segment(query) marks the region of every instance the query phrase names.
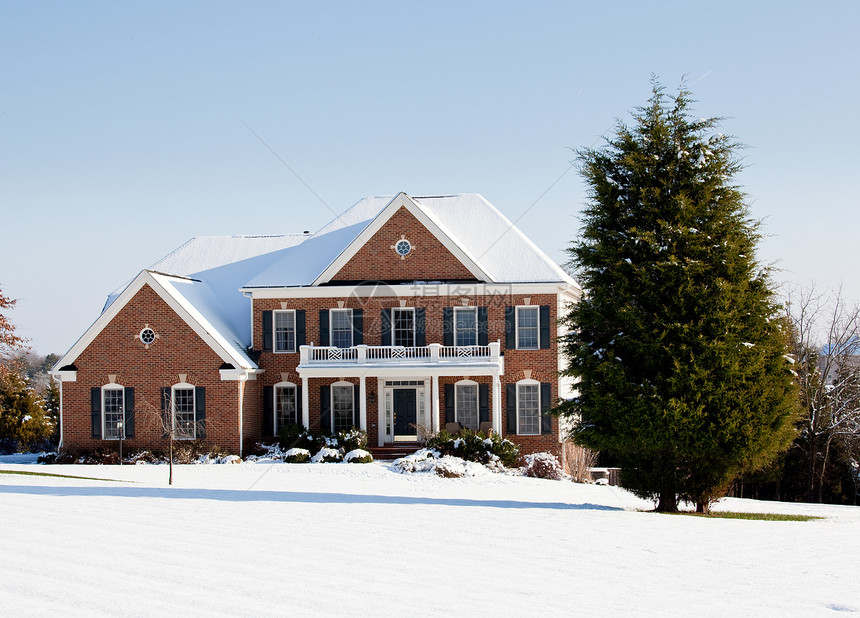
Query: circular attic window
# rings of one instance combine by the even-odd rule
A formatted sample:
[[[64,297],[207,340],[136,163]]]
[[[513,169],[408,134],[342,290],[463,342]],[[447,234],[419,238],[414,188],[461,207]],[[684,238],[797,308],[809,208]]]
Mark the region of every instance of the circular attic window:
[[[147,327],[140,332],[139,337],[142,343],[149,345],[153,343],[156,337],[156,335],[153,329]]]
[[[396,252],[401,256],[405,256],[409,254],[412,248],[410,241],[405,239],[401,239],[396,243],[395,248]]]

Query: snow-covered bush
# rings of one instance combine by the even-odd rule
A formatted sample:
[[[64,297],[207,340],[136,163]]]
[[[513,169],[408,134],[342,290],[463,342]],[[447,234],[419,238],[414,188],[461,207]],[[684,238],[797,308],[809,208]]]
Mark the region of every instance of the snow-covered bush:
[[[417,451],[411,455],[398,459],[393,462],[393,467],[395,471],[402,473],[428,472],[434,470],[436,461],[441,455],[438,450],[424,448]]]
[[[494,455],[504,466],[511,467],[515,465],[519,455],[519,450],[514,443],[496,434],[486,439],[482,434],[466,430],[461,431],[459,435],[455,436],[443,430],[428,440],[427,446],[437,450],[443,455],[455,456],[465,460],[485,464],[489,463]]]
[[[373,457],[371,453],[365,450],[358,448],[351,450],[342,458],[345,463],[373,463]]]
[[[403,473],[434,473],[439,476],[450,478],[456,478],[489,474],[491,470],[487,467],[477,462],[467,461],[458,457],[447,455],[442,456],[438,450],[426,448],[420,450],[409,456],[395,460],[393,464],[394,470]]]
[[[338,432],[337,437],[340,446],[347,452],[349,452],[357,449],[366,450],[368,442],[367,433],[366,431],[360,429],[352,428],[353,429]]]
[[[312,458],[309,450],[302,448],[289,448],[284,454],[283,458],[286,463],[308,463]]]
[[[525,464],[523,471],[524,476],[536,478],[559,480],[564,477],[563,469],[557,457],[551,453],[545,452],[540,452],[524,456]]]
[[[331,447],[323,447],[310,459],[311,463],[323,463],[338,462],[342,460],[343,456],[339,450]]]
[[[489,469],[483,465],[477,462],[464,460],[458,457],[447,456],[443,456],[435,462],[434,472],[439,476],[447,478],[456,478],[478,476],[486,475],[491,473]]]

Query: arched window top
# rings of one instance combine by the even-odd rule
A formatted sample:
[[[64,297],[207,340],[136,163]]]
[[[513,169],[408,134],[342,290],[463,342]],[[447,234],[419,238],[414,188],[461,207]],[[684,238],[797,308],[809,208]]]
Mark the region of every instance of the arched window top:
[[[540,381],[533,379],[525,379],[525,378],[520,380],[515,384],[520,385],[540,385]]]
[[[458,386],[476,385],[479,383],[475,381],[470,379],[464,379],[456,382],[455,385]]]
[[[277,388],[286,387],[294,387],[298,386],[294,383],[289,381],[281,381],[277,383],[273,385],[273,386]]]

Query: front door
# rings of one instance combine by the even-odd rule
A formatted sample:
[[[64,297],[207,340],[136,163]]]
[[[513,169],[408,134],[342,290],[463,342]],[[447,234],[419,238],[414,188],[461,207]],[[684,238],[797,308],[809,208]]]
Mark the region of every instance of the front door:
[[[407,438],[417,439],[417,431],[416,427],[417,419],[417,403],[416,389],[412,388],[396,388],[393,390],[394,436],[395,440]]]

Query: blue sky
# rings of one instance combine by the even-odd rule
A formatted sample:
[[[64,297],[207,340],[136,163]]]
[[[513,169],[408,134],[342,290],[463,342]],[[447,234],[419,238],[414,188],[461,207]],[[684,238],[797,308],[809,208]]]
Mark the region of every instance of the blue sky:
[[[648,98],[652,72],[673,92],[684,74],[697,100],[697,115],[727,117],[722,129],[749,146],[743,153],[747,167],[740,177],[755,217],[766,220],[760,258],[781,267],[778,280],[829,287],[843,284],[846,297],[860,299],[857,241],[860,204],[852,183],[860,168],[860,131],[855,115],[860,106],[860,44],[856,35],[860,4],[853,2],[688,3],[684,2],[479,2],[385,3],[299,2],[7,2],[0,2],[0,202],[4,232],[0,262],[0,290],[20,302],[10,316],[39,352],[65,352],[96,318],[108,293],[194,235],[312,232],[365,195],[476,192],[485,196],[556,260],[565,261],[564,248],[576,235],[585,193],[581,177],[571,168],[572,148],[599,145],[601,136]]]

